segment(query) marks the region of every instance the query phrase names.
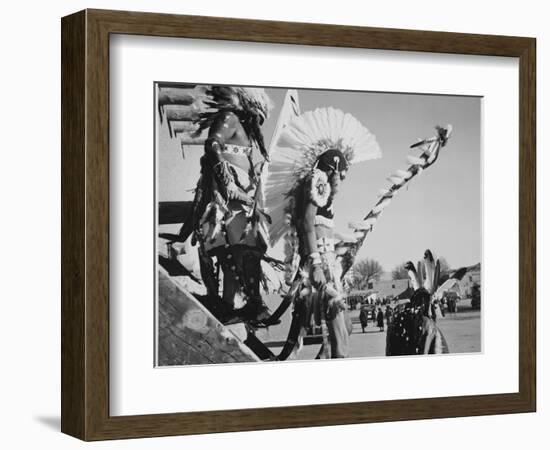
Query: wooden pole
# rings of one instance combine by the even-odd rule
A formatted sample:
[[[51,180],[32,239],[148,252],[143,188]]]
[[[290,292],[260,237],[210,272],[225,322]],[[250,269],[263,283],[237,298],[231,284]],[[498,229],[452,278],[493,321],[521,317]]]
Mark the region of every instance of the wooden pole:
[[[182,146],[199,145],[203,146],[207,138],[207,134],[203,133],[200,137],[194,138],[186,134],[183,135],[180,141],[180,142]]]
[[[174,137],[181,133],[184,133],[191,134],[197,130],[197,126],[191,122],[189,121],[172,121],[168,123],[174,133]]]
[[[159,105],[163,106],[168,105],[190,105],[197,101],[198,97],[197,93],[194,89],[184,88],[174,88],[159,88],[158,97],[158,101]]]
[[[194,107],[195,105],[188,106],[180,105],[168,105],[164,107],[164,112],[165,116],[168,121],[195,121],[198,117],[199,111],[198,107]]]

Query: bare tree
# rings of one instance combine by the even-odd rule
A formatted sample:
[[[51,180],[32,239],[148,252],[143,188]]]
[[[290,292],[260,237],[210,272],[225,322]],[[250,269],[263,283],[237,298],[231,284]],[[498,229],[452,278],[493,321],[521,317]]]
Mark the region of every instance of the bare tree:
[[[350,286],[354,289],[366,289],[371,282],[379,280],[379,279],[383,272],[383,268],[379,262],[375,260],[367,258],[356,263],[353,267],[353,275],[350,281]]]
[[[407,279],[408,277],[408,273],[404,266],[405,266],[405,262],[393,268],[392,273],[392,280]]]

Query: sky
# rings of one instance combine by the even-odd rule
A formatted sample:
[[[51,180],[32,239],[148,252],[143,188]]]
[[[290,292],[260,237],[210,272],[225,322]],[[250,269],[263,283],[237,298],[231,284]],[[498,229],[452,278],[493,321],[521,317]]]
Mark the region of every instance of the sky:
[[[442,150],[438,161],[399,192],[381,215],[356,259],[373,258],[380,262],[386,272],[408,260],[416,261],[422,258],[424,250],[428,248],[437,256],[444,257],[453,269],[481,261],[481,97],[297,89],[302,113],[320,107],[331,106],[352,114],[375,135],[382,151],[382,158],[357,164],[352,166],[335,200],[336,230],[349,233],[348,222],[361,220],[375,204],[379,190],[390,185],[386,178],[396,170],[407,168],[406,155],[418,155],[408,147],[421,138],[433,136],[437,125],[453,124],[453,133],[448,144]],[[200,147],[186,147],[184,159],[178,140],[170,138],[165,123],[161,125],[157,117],[159,151],[158,156],[158,201],[191,200],[199,171]],[[268,146],[287,89],[268,87],[267,92],[276,106],[262,128]],[[280,247],[269,252],[276,257],[281,257]]]

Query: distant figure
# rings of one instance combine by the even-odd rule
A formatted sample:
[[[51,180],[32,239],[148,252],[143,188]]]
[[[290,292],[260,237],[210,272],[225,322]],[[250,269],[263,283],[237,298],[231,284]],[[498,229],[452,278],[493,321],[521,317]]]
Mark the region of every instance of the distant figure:
[[[459,295],[454,294],[447,297],[448,311],[453,313],[457,313],[458,311],[458,302],[460,299]]]
[[[379,306],[376,318],[377,320],[377,326],[379,327],[379,331],[382,332],[384,331],[384,315],[381,308]]]
[[[359,318],[363,334],[365,331],[365,329],[368,325],[368,313],[366,308],[364,307],[362,307],[359,316]]]
[[[390,326],[393,313],[393,312],[392,308],[387,304],[385,312],[386,324],[388,327]]]

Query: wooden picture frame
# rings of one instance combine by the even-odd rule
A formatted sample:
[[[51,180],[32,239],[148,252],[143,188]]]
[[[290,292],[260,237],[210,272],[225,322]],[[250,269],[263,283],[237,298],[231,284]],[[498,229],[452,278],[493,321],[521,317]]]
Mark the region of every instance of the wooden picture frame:
[[[62,432],[86,440],[129,438],[331,425],[510,413],[536,411],[536,138],[535,108],[536,40],[529,38],[265,21],[98,10],[86,10],[62,18],[62,376]],[[441,53],[519,57],[520,103],[519,165],[520,169],[519,214],[519,391],[515,393],[281,407],[253,409],[130,416],[109,416],[109,36],[114,33],[153,36],[193,38]]]

